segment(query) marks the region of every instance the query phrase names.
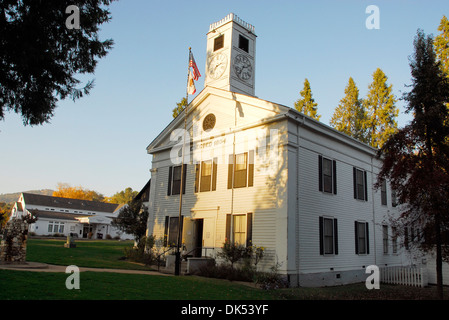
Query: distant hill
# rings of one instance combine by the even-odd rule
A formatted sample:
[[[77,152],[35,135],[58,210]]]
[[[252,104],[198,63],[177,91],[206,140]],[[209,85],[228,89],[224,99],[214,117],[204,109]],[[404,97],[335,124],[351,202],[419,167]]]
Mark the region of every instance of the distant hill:
[[[19,197],[22,192],[16,192],[18,193],[14,193],[0,194],[0,202],[11,203],[12,203],[16,202],[19,198]],[[42,189],[40,190],[35,190],[23,191],[24,193],[28,193],[44,195],[49,195],[51,196],[53,194],[54,190],[48,189]]]

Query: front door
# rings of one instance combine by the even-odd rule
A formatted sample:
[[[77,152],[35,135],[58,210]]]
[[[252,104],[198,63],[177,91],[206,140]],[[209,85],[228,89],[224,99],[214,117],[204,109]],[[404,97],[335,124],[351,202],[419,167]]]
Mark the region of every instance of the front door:
[[[93,231],[93,226],[89,225],[84,225],[83,230],[83,238],[87,238],[90,232],[91,234]]]

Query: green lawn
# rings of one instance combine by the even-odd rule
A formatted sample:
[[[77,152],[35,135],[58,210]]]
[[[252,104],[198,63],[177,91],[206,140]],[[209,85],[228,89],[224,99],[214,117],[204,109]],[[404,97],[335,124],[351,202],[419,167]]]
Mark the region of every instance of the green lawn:
[[[133,241],[99,240],[98,241],[92,240],[93,241],[80,240],[76,241],[76,248],[65,248],[64,244],[67,240],[41,239],[36,239],[30,238],[27,244],[27,261],[39,262],[60,265],[75,265],[79,267],[113,268],[124,269],[136,269],[147,270],[150,268],[119,259],[124,256],[124,248],[133,246]]]
[[[214,279],[191,276],[168,276],[129,274],[98,272],[81,272],[80,277],[80,290],[67,290],[65,282],[69,275],[64,273],[0,270],[0,300],[157,300],[259,300],[346,300],[435,299],[435,288],[416,288],[381,284],[380,290],[367,290],[364,283],[336,287],[318,288],[294,288],[265,291],[246,285],[225,280]],[[150,268],[122,260],[124,248],[134,245],[131,241],[114,241],[110,240],[88,241],[76,241],[77,247],[72,249],[63,247],[65,240],[35,239],[28,239],[27,260],[65,266],[74,265],[81,267],[113,268],[124,269],[148,269]],[[445,288],[445,297],[449,299],[449,288]]]
[[[133,274],[90,272],[80,272],[80,289],[68,290],[64,284],[69,274],[61,273],[35,272],[0,270],[0,300],[75,300],[79,299],[86,300],[204,300],[227,300],[272,299],[272,293],[223,280],[202,278],[190,276],[175,277],[171,276],[156,276]]]

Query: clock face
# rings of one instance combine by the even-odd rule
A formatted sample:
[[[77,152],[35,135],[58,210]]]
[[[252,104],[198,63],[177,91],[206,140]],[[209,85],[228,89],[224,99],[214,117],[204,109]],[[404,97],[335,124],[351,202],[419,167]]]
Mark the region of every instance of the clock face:
[[[227,56],[223,53],[219,53],[211,57],[208,68],[209,76],[214,79],[217,79],[221,77],[225,70],[227,66]]]
[[[251,61],[245,55],[241,54],[240,54],[235,57],[234,62],[234,70],[239,79],[246,81],[251,79],[253,71]]]

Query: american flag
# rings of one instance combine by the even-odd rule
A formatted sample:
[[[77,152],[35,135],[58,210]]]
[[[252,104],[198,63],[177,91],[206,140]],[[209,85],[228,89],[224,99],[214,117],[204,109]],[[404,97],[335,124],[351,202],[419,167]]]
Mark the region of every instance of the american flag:
[[[193,71],[193,78],[194,80],[198,80],[198,79],[201,75],[194,59],[192,52],[190,52],[189,55],[189,67],[192,67]]]

